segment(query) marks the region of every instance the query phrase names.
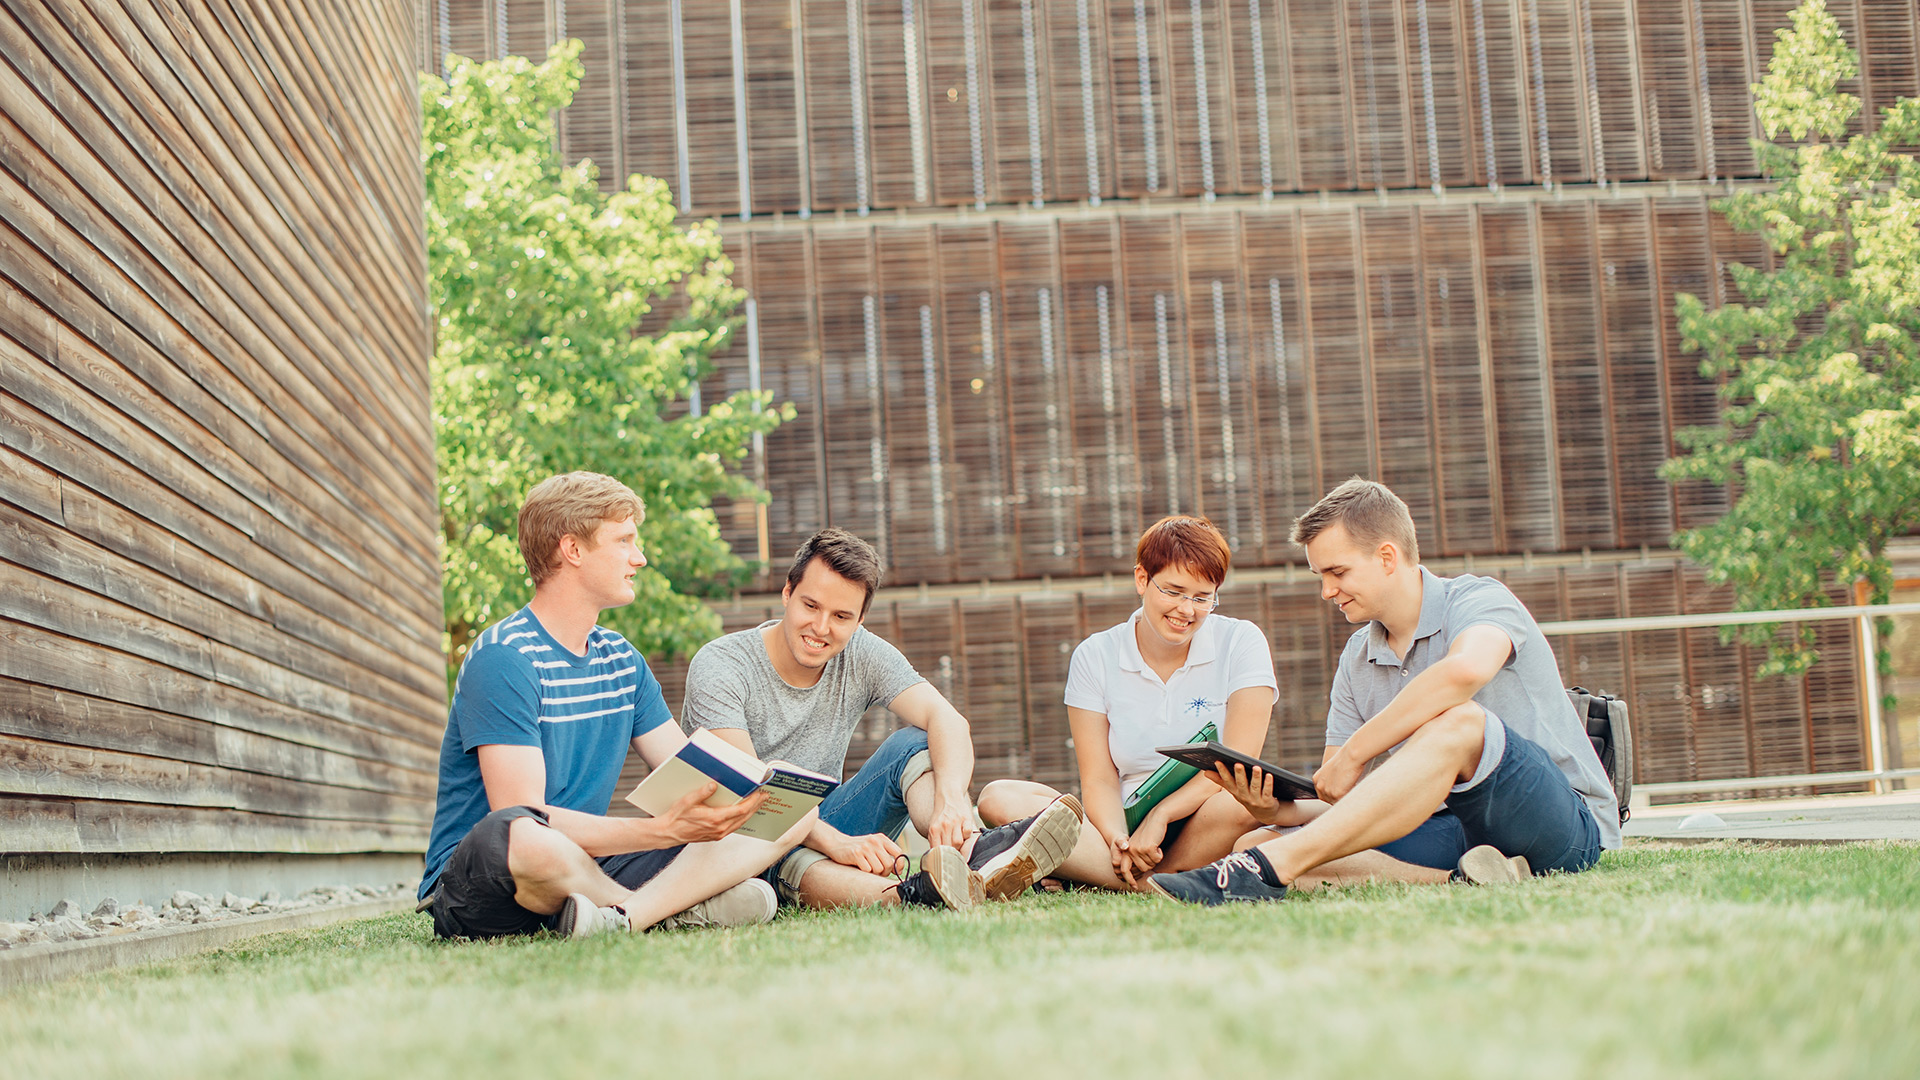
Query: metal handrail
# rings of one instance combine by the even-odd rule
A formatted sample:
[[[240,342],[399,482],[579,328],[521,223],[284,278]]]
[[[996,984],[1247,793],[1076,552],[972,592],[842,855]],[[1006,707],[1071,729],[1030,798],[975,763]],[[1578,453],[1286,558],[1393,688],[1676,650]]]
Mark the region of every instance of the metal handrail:
[[[1862,605],[1752,612],[1733,612],[1557,621],[1538,624],[1543,633],[1552,636],[1571,636],[1778,623],[1796,623],[1855,618],[1863,646],[1863,692],[1866,698],[1866,722],[1869,737],[1870,769],[1831,773],[1813,773],[1788,776],[1732,778],[1635,785],[1636,803],[1642,794],[1695,794],[1752,789],[1869,782],[1876,793],[1887,791],[1891,780],[1920,775],[1920,769],[1888,769],[1886,735],[1881,703],[1875,619],[1899,615],[1920,615],[1920,601],[1896,604]]]

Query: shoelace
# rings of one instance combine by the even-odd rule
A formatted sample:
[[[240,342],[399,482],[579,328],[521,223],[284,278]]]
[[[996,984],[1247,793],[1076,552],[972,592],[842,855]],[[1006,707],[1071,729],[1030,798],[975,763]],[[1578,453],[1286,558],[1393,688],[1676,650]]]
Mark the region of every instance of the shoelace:
[[[1260,877],[1260,869],[1256,860],[1244,850],[1229,855],[1218,861],[1217,886],[1224,890],[1228,883],[1230,868],[1235,865]]]

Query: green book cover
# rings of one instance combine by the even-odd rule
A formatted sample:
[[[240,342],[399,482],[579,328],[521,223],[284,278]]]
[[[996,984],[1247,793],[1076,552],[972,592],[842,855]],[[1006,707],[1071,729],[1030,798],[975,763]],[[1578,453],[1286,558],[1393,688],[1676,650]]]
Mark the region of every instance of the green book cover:
[[[1123,804],[1127,828],[1131,834],[1150,810],[1169,794],[1179,789],[1199,773],[1199,769],[1194,766],[1169,758],[1150,775]],[[1203,742],[1218,739],[1218,732],[1215,723],[1208,722],[1194,734],[1190,742]]]

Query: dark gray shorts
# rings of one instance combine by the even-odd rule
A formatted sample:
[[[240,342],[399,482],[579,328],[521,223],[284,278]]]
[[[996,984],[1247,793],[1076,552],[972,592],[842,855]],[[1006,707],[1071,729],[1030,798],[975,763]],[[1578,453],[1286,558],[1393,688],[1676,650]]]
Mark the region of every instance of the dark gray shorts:
[[[550,927],[554,916],[529,911],[515,902],[516,888],[508,865],[509,829],[513,821],[527,816],[547,825],[547,813],[526,805],[496,809],[475,825],[454,850],[435,885],[430,911],[437,936],[448,938],[486,938],[531,934]],[[684,847],[678,847],[600,857],[595,860],[606,874],[625,888],[636,890],[668,866]]]

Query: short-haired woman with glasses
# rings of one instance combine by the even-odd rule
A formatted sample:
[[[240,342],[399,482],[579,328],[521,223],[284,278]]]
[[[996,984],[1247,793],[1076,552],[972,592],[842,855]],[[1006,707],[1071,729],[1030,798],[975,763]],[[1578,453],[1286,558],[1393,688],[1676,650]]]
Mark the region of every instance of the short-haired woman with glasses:
[[[1213,613],[1232,558],[1224,536],[1207,519],[1175,514],[1152,524],[1142,535],[1136,549],[1135,588],[1143,603],[1125,622],[1087,637],[1072,655],[1065,694],[1086,814],[1079,845],[1053,876],[1116,890],[1144,890],[1148,874],[1201,867],[1232,852],[1236,839],[1261,825],[1205,773],[1160,796],[1129,829],[1127,804],[1167,760],[1154,747],[1191,741],[1210,723],[1218,734],[1209,736],[1256,757],[1263,747],[1277,688],[1268,642],[1257,624]],[[987,785],[977,802],[983,819],[997,825],[1035,813],[1059,794],[1047,786],[1028,781],[1000,780]]]

